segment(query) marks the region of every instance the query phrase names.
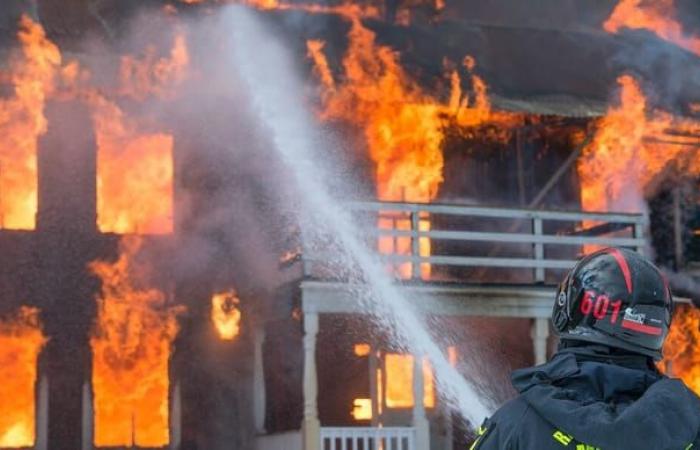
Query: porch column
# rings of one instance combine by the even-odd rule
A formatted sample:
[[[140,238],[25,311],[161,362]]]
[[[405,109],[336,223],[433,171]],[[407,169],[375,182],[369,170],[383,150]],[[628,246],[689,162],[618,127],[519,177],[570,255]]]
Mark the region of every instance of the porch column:
[[[533,340],[535,361],[536,365],[544,364],[547,360],[548,356],[547,352],[549,332],[549,319],[545,318],[536,318],[533,323],[531,335]]]
[[[94,430],[94,413],[91,383],[86,380],[83,385],[82,392],[82,431],[81,446],[82,450],[92,450],[93,446]]]
[[[48,446],[48,392],[48,379],[45,375],[40,378],[36,394],[35,431],[35,450],[47,450]]]
[[[179,381],[175,381],[171,394],[170,416],[169,423],[170,423],[169,438],[170,443],[168,448],[171,450],[179,450],[181,445],[182,435],[182,407],[181,390]]]
[[[319,327],[319,318],[317,313],[305,313],[304,318],[304,328],[305,334],[303,339],[304,353],[303,389],[304,399],[304,415],[302,427],[303,441],[303,446],[304,450],[319,450],[320,446],[320,424],[318,416],[317,399],[318,390],[317,381],[316,354],[316,339]]]
[[[429,450],[430,446],[429,423],[426,414],[424,403],[424,387],[423,364],[423,357],[417,354],[414,358],[413,383],[414,404],[413,411],[413,426],[416,431],[416,439],[415,446],[416,450]]]
[[[371,406],[372,410],[371,427],[377,427],[380,422],[380,406],[381,400],[379,397],[379,389],[378,384],[379,380],[377,376],[377,371],[379,367],[378,354],[378,350],[372,345],[369,356],[369,369],[370,391]]]
[[[258,323],[254,330],[254,357],[253,380],[253,408],[255,425],[255,429],[258,434],[265,434],[265,417],[266,413],[265,409],[266,401],[265,380],[263,358],[263,347],[266,335],[264,325]]]

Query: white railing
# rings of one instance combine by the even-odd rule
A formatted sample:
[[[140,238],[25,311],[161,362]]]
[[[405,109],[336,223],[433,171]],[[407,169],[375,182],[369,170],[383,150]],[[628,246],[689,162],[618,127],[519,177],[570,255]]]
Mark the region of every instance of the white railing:
[[[415,429],[407,427],[389,427],[385,428],[363,427],[323,427],[321,430],[321,446],[320,450],[415,450]]]
[[[393,251],[382,251],[382,257],[392,265],[411,265],[411,278],[420,278],[422,265],[494,269],[526,269],[532,271],[532,281],[545,282],[545,271],[555,269],[566,270],[571,268],[586,248],[614,246],[627,247],[643,253],[646,242],[644,235],[648,220],[644,214],[573,212],[449,205],[384,202],[356,202],[348,205],[365,233],[375,240],[369,244],[377,248],[378,239],[394,240]],[[327,259],[332,249],[313,250],[307,247],[304,251],[305,274],[312,275],[310,267]],[[432,250],[428,253],[424,250],[424,242],[429,242]],[[465,248],[476,249],[471,255]],[[441,253],[440,248],[449,250]]]

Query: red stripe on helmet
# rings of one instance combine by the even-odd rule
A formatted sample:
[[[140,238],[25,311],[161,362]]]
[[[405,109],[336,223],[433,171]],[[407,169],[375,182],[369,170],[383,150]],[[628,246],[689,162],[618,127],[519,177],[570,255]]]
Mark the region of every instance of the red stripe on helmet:
[[[660,336],[662,334],[663,330],[659,328],[647,325],[628,320],[623,320],[621,326],[624,328],[642,333],[656,336]]]
[[[631,272],[628,264],[623,254],[617,249],[613,248],[608,249],[607,253],[611,254],[615,259],[622,271],[624,276],[628,292],[631,294],[633,291]]]

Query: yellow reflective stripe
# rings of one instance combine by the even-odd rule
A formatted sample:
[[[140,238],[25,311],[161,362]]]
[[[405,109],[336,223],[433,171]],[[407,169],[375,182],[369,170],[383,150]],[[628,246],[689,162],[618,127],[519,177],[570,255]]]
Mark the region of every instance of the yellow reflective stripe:
[[[469,449],[470,450],[475,450],[477,445],[481,439],[485,434],[487,430],[487,428],[481,425],[477,431],[477,438],[473,443]]]
[[[566,434],[559,430],[556,430],[553,435],[553,438],[558,442],[564,446],[568,446],[573,440],[573,436],[570,436]]]

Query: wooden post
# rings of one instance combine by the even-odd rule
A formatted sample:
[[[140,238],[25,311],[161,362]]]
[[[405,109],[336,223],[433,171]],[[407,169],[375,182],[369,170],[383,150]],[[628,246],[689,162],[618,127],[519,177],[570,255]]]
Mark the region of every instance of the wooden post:
[[[303,442],[303,450],[319,450],[320,446],[320,424],[318,416],[317,397],[318,392],[317,379],[316,354],[316,339],[319,327],[319,318],[317,313],[305,313],[304,318],[304,328],[305,334],[303,339],[304,355],[303,390],[304,398],[304,414],[302,426]]]

